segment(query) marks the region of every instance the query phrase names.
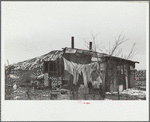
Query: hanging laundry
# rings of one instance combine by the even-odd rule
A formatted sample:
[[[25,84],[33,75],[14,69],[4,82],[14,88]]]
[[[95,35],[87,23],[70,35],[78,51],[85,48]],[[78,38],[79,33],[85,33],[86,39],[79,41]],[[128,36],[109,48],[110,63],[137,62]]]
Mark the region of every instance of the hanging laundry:
[[[95,79],[91,79],[91,74],[95,68],[95,66],[97,70],[99,68],[99,64],[97,62],[88,64],[78,64],[71,61],[69,61],[64,58],[63,57],[64,62],[64,66],[65,70],[66,70],[73,75],[73,84],[74,84],[76,85],[78,81],[79,77],[79,73],[80,75],[82,72],[83,76],[84,85],[87,86],[88,82],[93,82],[91,81]],[[96,76],[95,80],[95,82],[97,78]]]
[[[86,67],[85,71],[86,69],[87,77],[87,82],[91,82],[92,83],[91,73],[93,72],[93,68],[92,68],[94,64],[95,63],[92,63],[88,64],[84,67]]]
[[[79,78],[79,74],[74,68],[73,73],[73,84],[75,84],[76,85]]]
[[[83,74],[81,74],[83,73],[79,74],[79,78],[76,86],[78,87],[83,86],[84,86],[83,78]]]
[[[97,85],[99,89],[100,84],[102,84],[102,80],[100,76],[100,74],[97,79],[98,83]]]
[[[98,75],[97,71],[94,71],[91,73],[92,81],[97,81]]]
[[[73,84],[75,84],[76,86],[79,76],[80,73],[81,75],[82,68],[85,66],[81,64],[73,63],[72,61],[68,61],[64,58],[63,57],[64,63],[65,70],[66,70],[73,75],[74,79],[73,77]]]
[[[93,67],[91,68],[93,68],[93,72],[91,74],[92,80],[92,84],[95,88],[99,88],[99,84],[100,86],[98,79],[97,79],[99,75],[98,70],[97,71],[98,67],[96,63],[95,63]]]
[[[82,66],[82,70],[81,68],[83,74],[84,84],[86,87],[88,84],[88,82],[92,82],[91,76],[90,78],[92,71],[93,73],[93,68],[92,68],[95,64],[96,63],[91,63],[89,64],[85,64],[83,68]]]
[[[72,64],[70,64],[72,63],[68,61],[64,58],[63,57],[64,63],[64,69],[73,75],[73,69],[74,69]]]
[[[82,69],[83,79],[84,85],[87,86],[87,81],[88,83],[87,76],[86,67],[85,65]]]
[[[99,63],[97,62],[95,62],[95,66],[97,67],[97,72],[100,68]]]
[[[93,81],[92,84],[92,85],[94,88],[98,88],[98,82],[97,81]]]
[[[79,64],[71,62],[71,63],[73,66],[73,67],[76,71],[76,73],[77,71],[80,75],[82,71],[82,67],[83,69],[85,65],[81,64]]]
[[[73,76],[74,76],[73,80],[73,84],[75,84],[76,85],[78,81],[79,77],[79,73],[81,76],[82,68],[84,68],[84,65],[83,64],[79,64],[71,62],[71,63],[73,66]]]
[[[82,69],[83,77],[84,81],[84,85],[87,86],[89,81],[90,82],[92,83],[91,73],[92,73],[95,67],[99,68],[98,64],[96,61],[95,63],[85,64],[83,68]],[[95,80],[96,80],[96,79],[95,78]]]

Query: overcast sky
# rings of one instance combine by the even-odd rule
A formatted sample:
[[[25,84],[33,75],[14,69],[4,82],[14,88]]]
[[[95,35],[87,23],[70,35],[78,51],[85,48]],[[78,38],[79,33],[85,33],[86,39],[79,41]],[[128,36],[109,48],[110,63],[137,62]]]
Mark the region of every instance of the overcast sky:
[[[110,42],[110,45],[114,43],[116,37],[122,32],[125,37],[129,39],[127,42],[122,45],[124,54],[128,54],[134,42],[137,42],[137,46],[136,46],[138,54],[134,56],[133,60],[139,61],[141,63],[136,65],[137,69],[146,69],[146,34],[148,35],[146,29],[148,26],[148,3],[141,2],[2,2],[2,42],[5,43],[5,47],[2,51],[5,55],[4,61],[7,65],[7,58],[11,64],[21,61],[33,58],[47,53],[53,50],[59,50],[65,47],[71,47],[71,36],[74,36],[75,40],[75,48],[82,48],[86,49],[85,45],[84,40],[91,41],[91,31],[94,35],[98,33],[100,34],[96,38],[96,42],[100,44],[103,41],[102,45],[105,45],[108,50]]]

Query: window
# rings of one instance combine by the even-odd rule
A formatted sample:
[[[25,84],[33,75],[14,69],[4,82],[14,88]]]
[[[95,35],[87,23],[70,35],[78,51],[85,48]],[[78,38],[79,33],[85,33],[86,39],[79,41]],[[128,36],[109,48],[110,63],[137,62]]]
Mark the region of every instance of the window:
[[[51,61],[49,64],[49,71],[56,71],[56,63],[54,62],[52,63]]]
[[[121,66],[121,74],[123,74],[123,66]]]
[[[124,73],[127,77],[128,74],[127,67],[127,65],[124,65]]]
[[[56,63],[53,61],[48,61],[44,62],[44,73],[53,72],[51,71],[56,71]]]
[[[44,73],[47,73],[48,71],[48,62],[44,62]]]
[[[117,75],[120,75],[121,74],[121,70],[120,72],[121,69],[120,66],[117,66]]]
[[[48,70],[53,71],[53,65],[54,64],[50,63],[50,69]]]

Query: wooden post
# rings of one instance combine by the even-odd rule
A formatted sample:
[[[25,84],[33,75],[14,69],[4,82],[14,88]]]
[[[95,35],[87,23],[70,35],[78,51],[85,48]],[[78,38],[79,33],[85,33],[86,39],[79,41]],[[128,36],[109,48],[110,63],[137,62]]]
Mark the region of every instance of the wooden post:
[[[119,88],[119,81],[118,84],[118,100],[120,100]]]
[[[127,89],[126,88],[125,76],[124,71],[124,62],[123,65],[123,90]]]
[[[107,67],[107,62],[105,62],[105,68],[103,81],[103,98],[105,98],[106,86],[106,79]]]
[[[63,73],[62,71],[63,67],[62,69],[63,61],[61,59],[63,58],[60,58],[60,71],[61,81],[61,85],[62,87],[63,79]]]
[[[128,88],[130,88],[130,64],[128,62],[128,69],[127,67],[128,71]]]
[[[118,78],[119,74],[117,74],[117,86],[118,86],[117,90],[118,89],[118,100],[120,100],[120,95],[119,95],[119,77]],[[116,66],[117,67],[117,65]],[[120,69],[120,70],[122,70]],[[120,73],[120,71],[119,72]],[[121,67],[120,68],[121,68]]]
[[[47,67],[48,65],[48,69],[49,81],[49,86],[51,86],[50,73],[50,63],[48,63]],[[44,79],[44,81],[45,81],[45,80]],[[45,89],[45,86],[44,87]],[[50,89],[51,89],[51,88],[50,87]]]
[[[54,70],[56,66],[56,73],[57,77],[56,75],[57,79],[57,87],[58,85],[58,78],[59,66],[59,60],[60,59],[56,60]]]
[[[113,92],[116,92],[117,91],[116,86],[116,78],[117,68],[116,64],[117,66],[116,61],[114,61],[113,72],[113,76],[114,74],[113,79]]]

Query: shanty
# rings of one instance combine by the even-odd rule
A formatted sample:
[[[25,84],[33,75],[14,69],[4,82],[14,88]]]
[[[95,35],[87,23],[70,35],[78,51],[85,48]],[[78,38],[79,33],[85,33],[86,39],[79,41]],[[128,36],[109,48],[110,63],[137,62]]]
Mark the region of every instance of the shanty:
[[[75,100],[82,99],[96,99],[103,100],[107,98],[107,93],[112,94],[117,94],[117,99],[120,99],[121,91],[129,89],[134,88],[135,84],[135,74],[136,68],[135,70],[136,63],[140,63],[137,61],[133,61],[125,59],[118,57],[112,56],[108,54],[97,52],[92,49],[92,42],[89,43],[89,50],[74,48],[74,37],[71,37],[71,47],[65,47],[60,50],[55,50],[48,53],[39,57],[12,65],[6,67],[6,74],[18,74],[18,78],[22,79],[22,82],[17,79],[13,78],[13,81],[10,75],[6,77],[11,81],[11,83],[16,85],[17,83],[19,88],[26,86],[33,88],[31,91],[35,93],[36,92],[32,91],[37,89],[47,91],[49,98],[46,99],[54,99],[52,100],[61,99]],[[29,95],[27,99],[32,99],[31,96],[33,95]],[[22,77],[26,77],[24,81]],[[66,97],[61,97],[64,95]],[[26,91],[29,92],[29,90]]]

